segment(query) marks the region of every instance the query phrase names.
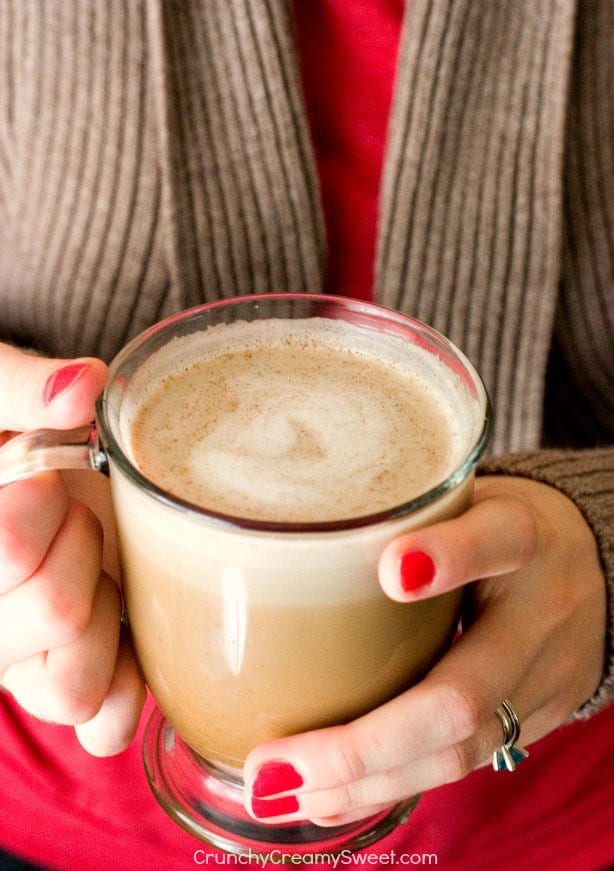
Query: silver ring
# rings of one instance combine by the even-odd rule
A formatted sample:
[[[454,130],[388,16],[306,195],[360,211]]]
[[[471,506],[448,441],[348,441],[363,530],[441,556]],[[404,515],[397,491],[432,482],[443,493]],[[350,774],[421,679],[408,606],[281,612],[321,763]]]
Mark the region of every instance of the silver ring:
[[[519,719],[509,700],[504,700],[496,710],[495,714],[501,725],[503,733],[503,744],[493,753],[493,767],[495,771],[514,771],[517,765],[529,755],[526,749],[516,743],[520,735],[520,724]]]

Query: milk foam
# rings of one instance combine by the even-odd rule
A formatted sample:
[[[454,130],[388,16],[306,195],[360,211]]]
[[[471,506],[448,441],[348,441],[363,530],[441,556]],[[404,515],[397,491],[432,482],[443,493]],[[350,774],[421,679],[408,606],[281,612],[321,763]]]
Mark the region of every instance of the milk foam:
[[[453,374],[437,357],[403,339],[332,320],[318,318],[306,320],[269,320],[218,325],[191,336],[175,339],[151,357],[133,378],[122,410],[121,428],[131,460],[153,481],[178,496],[215,511],[254,519],[303,522],[341,519],[393,508],[440,483],[464,458],[475,438],[475,401],[459,376]]]

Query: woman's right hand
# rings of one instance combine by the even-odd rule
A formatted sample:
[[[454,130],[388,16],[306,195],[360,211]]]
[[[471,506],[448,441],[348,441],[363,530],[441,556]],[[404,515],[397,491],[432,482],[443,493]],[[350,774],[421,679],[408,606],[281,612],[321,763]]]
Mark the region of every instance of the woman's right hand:
[[[69,491],[58,472],[46,472],[0,489],[0,683],[26,710],[42,720],[75,726],[80,741],[89,752],[103,757],[125,750],[134,736],[145,697],[144,684],[129,643],[120,629],[121,600],[117,582],[103,568],[103,531],[99,518]],[[94,403],[106,380],[106,365],[98,359],[53,360],[27,354],[0,343],[0,444],[20,432],[41,428],[67,429],[87,424],[94,418]]]

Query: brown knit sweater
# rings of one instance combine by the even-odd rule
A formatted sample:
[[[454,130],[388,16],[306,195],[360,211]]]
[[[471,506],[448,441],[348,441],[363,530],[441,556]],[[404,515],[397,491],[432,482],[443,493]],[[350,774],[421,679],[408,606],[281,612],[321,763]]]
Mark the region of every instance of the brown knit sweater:
[[[95,353],[109,359],[132,334],[171,312],[218,297],[269,291],[320,291],[325,263],[324,228],[288,0],[0,0],[0,338],[65,356]],[[376,300],[433,324],[463,348],[483,374],[497,414],[488,469],[533,477],[558,487],[575,500],[598,537],[605,573],[614,588],[614,454],[611,445],[614,432],[614,183],[612,66],[607,64],[614,36],[614,7],[610,0],[410,0],[407,8],[382,188],[375,288]],[[587,711],[613,693],[612,661],[609,677]]]

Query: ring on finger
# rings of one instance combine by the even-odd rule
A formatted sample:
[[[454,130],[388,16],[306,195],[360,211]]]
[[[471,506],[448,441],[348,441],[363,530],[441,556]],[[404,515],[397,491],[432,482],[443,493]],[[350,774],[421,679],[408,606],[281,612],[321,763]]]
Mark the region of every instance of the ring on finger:
[[[528,751],[516,743],[520,735],[520,722],[515,710],[508,700],[504,700],[495,712],[503,731],[503,743],[493,754],[493,767],[495,771],[506,770],[512,772],[521,761],[528,757]]]

